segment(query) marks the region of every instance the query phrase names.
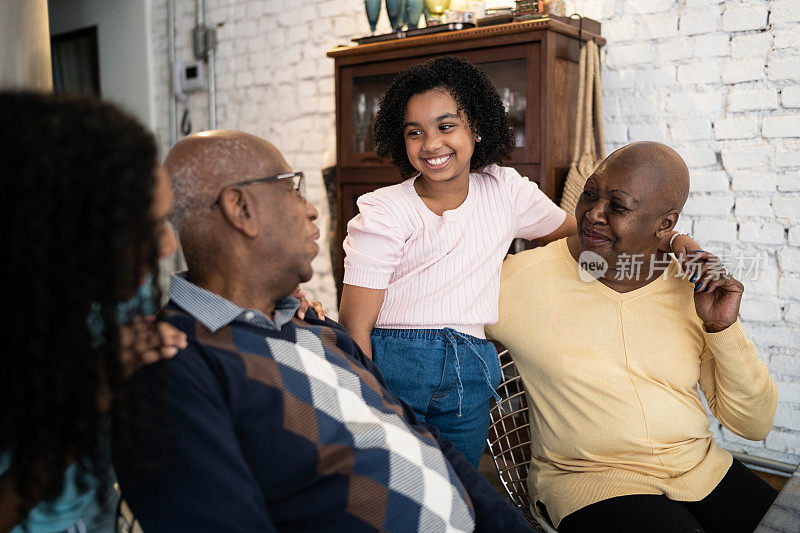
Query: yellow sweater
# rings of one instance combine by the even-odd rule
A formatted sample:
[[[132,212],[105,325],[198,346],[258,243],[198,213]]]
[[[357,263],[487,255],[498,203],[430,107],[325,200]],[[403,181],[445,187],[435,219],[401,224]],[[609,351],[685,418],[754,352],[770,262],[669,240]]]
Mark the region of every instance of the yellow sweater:
[[[662,276],[638,290],[620,294],[597,281],[581,282],[577,265],[563,240],[507,258],[502,270],[499,322],[486,328],[488,337],[498,340],[510,351],[528,392],[531,409],[532,461],[528,481],[532,501],[543,501],[556,527],[565,516],[597,501],[629,494],[663,494],[674,500],[697,501],[708,495],[724,476],[733,458],[715,445],[697,388],[698,382],[714,415],[731,431],[750,440],[763,440],[771,428],[777,403],[777,389],[738,321],[721,333],[705,333],[694,309],[692,284],[675,276],[680,270],[675,261]]]

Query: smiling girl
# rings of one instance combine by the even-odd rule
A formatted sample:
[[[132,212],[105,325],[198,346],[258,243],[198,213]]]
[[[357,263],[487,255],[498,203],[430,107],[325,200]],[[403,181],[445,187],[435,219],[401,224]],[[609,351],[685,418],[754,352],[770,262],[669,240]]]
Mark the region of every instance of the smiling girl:
[[[515,148],[514,136],[499,96],[484,72],[462,59],[442,56],[399,73],[383,97],[375,122],[376,152],[397,166],[405,181],[361,196],[357,202],[360,213],[349,222],[344,247],[346,254],[340,319],[363,350],[372,357],[392,391],[414,409],[419,418],[437,427],[473,465],[477,466],[485,446],[491,405],[502,376],[495,347],[484,338],[484,326],[498,321],[499,269],[513,239],[520,237],[543,244],[577,233],[576,219],[556,206],[536,185],[511,168],[497,165]],[[690,237],[681,235],[672,242],[676,252],[699,249]],[[661,249],[670,250],[669,241]]]

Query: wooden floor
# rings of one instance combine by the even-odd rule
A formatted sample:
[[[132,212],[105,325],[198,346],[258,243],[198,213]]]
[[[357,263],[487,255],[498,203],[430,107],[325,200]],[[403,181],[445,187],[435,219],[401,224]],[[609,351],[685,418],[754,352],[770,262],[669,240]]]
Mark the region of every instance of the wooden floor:
[[[763,472],[756,471],[754,469],[754,473],[769,484],[774,488],[779,491],[781,490],[787,481],[788,481],[789,477]]]

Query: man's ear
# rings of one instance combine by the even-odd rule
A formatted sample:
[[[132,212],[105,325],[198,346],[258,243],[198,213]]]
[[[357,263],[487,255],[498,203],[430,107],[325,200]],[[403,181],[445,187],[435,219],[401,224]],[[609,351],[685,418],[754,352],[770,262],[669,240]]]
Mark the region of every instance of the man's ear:
[[[656,232],[656,236],[660,241],[665,235],[667,233],[673,230],[678,220],[680,212],[677,210],[671,210],[660,219]]]
[[[243,233],[247,236],[252,238],[258,236],[257,226],[253,210],[252,199],[241,189],[232,187],[225,190],[222,195],[220,203],[220,209],[223,217],[234,227]]]

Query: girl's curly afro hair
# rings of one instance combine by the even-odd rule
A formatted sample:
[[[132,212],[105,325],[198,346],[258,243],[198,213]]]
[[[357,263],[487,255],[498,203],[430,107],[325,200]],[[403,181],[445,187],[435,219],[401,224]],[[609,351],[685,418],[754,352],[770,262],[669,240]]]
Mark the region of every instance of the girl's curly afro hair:
[[[491,82],[481,69],[461,58],[446,56],[432,59],[402,71],[394,79],[381,99],[374,126],[376,152],[380,158],[389,160],[400,169],[401,176],[405,179],[418,173],[408,159],[403,132],[403,125],[407,104],[412,96],[435,89],[446,89],[456,101],[459,111],[464,113],[472,130],[482,138],[481,143],[476,143],[470,164],[470,170],[478,170],[491,163],[499,163],[511,153],[515,146],[514,135],[500,98]]]

